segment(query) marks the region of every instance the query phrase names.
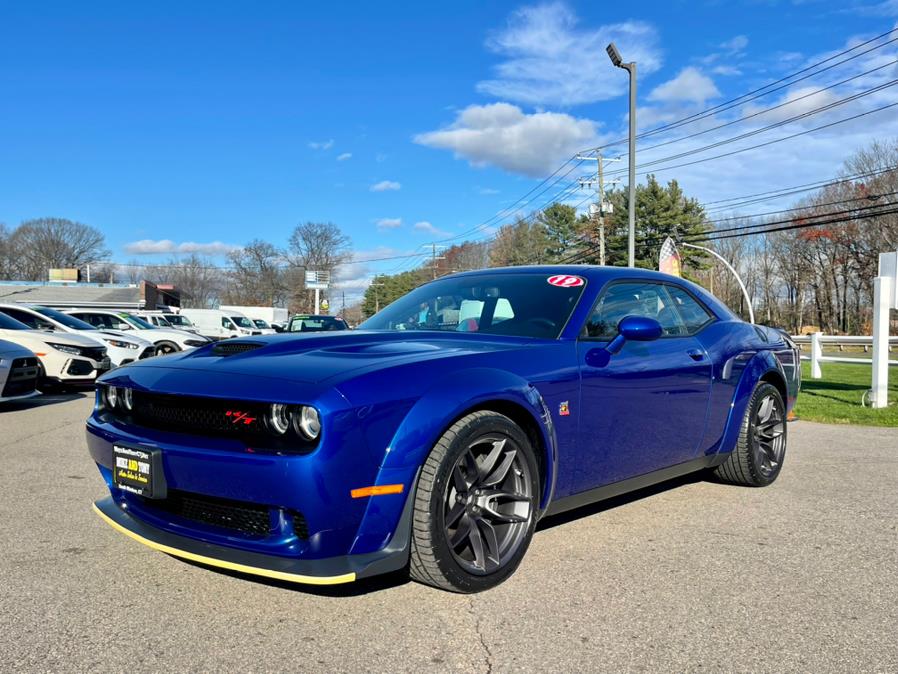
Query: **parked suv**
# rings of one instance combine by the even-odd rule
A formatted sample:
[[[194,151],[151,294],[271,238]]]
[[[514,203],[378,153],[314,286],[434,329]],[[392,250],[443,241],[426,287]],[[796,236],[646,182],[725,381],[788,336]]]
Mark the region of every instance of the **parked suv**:
[[[99,346],[94,340],[80,335],[32,330],[26,325],[0,312],[0,339],[12,342],[33,352],[38,358],[40,382],[38,386],[42,391],[55,386],[82,385],[93,386],[96,377],[112,367],[105,347]]]
[[[177,314],[159,311],[136,311],[131,313],[158,328],[177,329],[195,334],[199,334],[197,329],[187,318]]]
[[[65,312],[98,328],[106,330],[110,329],[126,332],[147,339],[155,345],[157,354],[162,355],[190,349],[205,345],[210,341],[202,336],[189,333],[180,330],[160,328],[154,326],[135,315],[127,312],[118,312],[111,310],[89,309],[73,309]]]
[[[56,331],[83,335],[106,347],[108,355],[113,366],[118,367],[137,360],[154,356],[157,352],[154,344],[143,338],[113,330],[101,330],[75,317],[50,308],[39,306],[0,304],[0,311],[33,329],[51,332]]]

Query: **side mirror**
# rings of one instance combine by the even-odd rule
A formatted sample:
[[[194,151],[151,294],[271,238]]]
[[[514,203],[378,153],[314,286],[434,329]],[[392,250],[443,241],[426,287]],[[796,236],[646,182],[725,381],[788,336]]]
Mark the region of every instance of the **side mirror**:
[[[629,341],[652,341],[657,339],[662,335],[663,331],[662,327],[658,321],[652,318],[639,316],[627,316],[621,320],[618,326],[619,337],[620,336]]]
[[[588,366],[601,368],[607,365],[611,357],[619,352],[627,341],[652,341],[658,339],[663,334],[663,328],[657,320],[648,317],[636,316],[627,316],[618,323],[618,334],[606,347],[593,349],[586,353],[586,362]]]

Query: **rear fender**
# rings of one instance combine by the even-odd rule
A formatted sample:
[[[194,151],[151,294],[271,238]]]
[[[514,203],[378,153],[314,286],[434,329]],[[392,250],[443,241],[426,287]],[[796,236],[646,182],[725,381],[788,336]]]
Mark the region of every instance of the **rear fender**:
[[[775,372],[786,381],[782,365],[771,351],[764,350],[755,353],[747,352],[734,357],[724,365],[723,378],[727,377],[731,364],[747,357],[748,361],[744,367],[730,406],[730,411],[724,433],[717,452],[723,454],[731,452],[736,447],[746,409],[756,385],[770,372]]]

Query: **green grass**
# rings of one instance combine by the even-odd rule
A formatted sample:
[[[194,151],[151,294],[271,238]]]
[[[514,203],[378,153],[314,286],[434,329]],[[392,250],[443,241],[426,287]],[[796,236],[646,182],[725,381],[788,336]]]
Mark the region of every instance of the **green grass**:
[[[889,406],[884,409],[871,409],[860,406],[863,393],[871,387],[871,364],[821,363],[823,379],[815,380],[810,378],[810,363],[802,362],[803,382],[794,412],[800,419],[835,424],[853,424],[883,426],[898,426],[898,367],[890,367],[889,372]]]

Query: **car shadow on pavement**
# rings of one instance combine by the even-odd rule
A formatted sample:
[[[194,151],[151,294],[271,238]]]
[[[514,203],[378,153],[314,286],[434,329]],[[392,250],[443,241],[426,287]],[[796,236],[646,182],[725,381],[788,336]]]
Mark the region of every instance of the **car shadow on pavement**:
[[[93,395],[93,391],[70,391],[58,393],[43,394],[30,398],[23,399],[0,404],[0,414],[25,410],[82,399]]]
[[[401,570],[348,583],[332,585],[311,585],[278,580],[221,568],[182,558],[176,558],[180,562],[232,577],[268,586],[306,594],[335,598],[360,596],[391,589],[411,582],[407,570]],[[714,482],[713,475],[707,472],[696,472],[625,494],[556,515],[546,517],[539,522],[536,532],[537,537],[541,531],[610,510],[658,494],[690,484],[706,481]]]
[[[707,481],[714,482],[713,475],[709,472],[700,471],[689,474],[604,500],[561,513],[544,517],[537,526],[536,535],[541,531],[594,515],[677,488],[690,484]]]

